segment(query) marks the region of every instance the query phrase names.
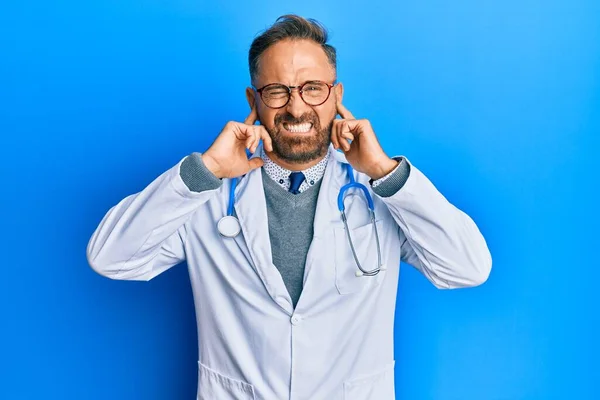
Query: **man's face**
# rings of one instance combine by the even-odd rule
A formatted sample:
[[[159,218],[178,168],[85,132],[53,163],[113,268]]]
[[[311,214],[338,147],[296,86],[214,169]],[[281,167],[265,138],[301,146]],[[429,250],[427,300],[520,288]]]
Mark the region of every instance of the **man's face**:
[[[314,106],[306,104],[295,88],[287,105],[278,109],[268,108],[253,88],[248,88],[246,93],[251,107],[256,103],[259,120],[269,133],[273,143],[273,152],[277,158],[291,164],[302,164],[324,157],[330,143],[331,126],[336,116],[336,100],[341,98],[343,91],[341,83],[332,88],[328,99],[322,105]],[[299,86],[308,81],[320,81],[332,84],[335,79],[335,72],[321,46],[309,40],[284,40],[270,47],[262,54],[254,84],[257,89],[269,84],[278,83],[290,86]]]

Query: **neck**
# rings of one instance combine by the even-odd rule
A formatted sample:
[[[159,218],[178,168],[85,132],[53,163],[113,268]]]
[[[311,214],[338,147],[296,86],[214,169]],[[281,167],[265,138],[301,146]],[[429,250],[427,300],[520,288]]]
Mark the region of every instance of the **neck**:
[[[265,150],[266,153],[271,160],[275,163],[283,168],[287,169],[291,171],[301,171],[306,170],[314,166],[320,162],[327,155],[327,151],[321,156],[309,162],[303,163],[291,163],[287,161],[281,159],[276,155],[272,152],[268,152]]]

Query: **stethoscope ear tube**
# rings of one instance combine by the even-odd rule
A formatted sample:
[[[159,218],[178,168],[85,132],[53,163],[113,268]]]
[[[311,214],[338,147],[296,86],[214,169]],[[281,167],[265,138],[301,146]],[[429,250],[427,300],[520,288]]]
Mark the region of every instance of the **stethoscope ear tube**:
[[[218,231],[221,236],[225,238],[233,238],[237,236],[241,231],[241,225],[239,221],[233,214],[234,209],[235,191],[239,178],[234,178],[231,183],[228,206],[227,215],[223,217],[218,221],[217,226]]]
[[[359,270],[355,272],[356,277],[369,276],[373,276],[377,275],[381,271],[386,269],[382,267],[380,243],[379,238],[374,211],[370,210],[371,217],[371,221],[375,234],[377,250],[378,260],[376,268],[369,270],[365,270],[362,266],[358,258],[353,242],[347,222],[347,218],[344,209],[341,214],[347,238],[356,264]]]
[[[352,167],[348,164],[345,165],[349,176],[350,182],[342,187],[338,195],[338,206],[344,226],[347,238],[356,264],[359,270],[354,274],[358,277],[367,276],[374,276],[376,275],[381,271],[386,269],[382,267],[382,260],[380,242],[376,222],[373,199],[368,190],[364,185],[355,181]],[[346,192],[354,187],[361,190],[367,200],[371,221],[375,234],[378,258],[377,265],[373,270],[365,270],[362,266],[358,258],[353,242],[348,225],[345,211],[344,198]]]
[[[235,192],[239,179],[240,178],[233,178],[231,184],[229,198],[228,208],[227,215],[229,216],[233,216],[234,203],[235,199]]]

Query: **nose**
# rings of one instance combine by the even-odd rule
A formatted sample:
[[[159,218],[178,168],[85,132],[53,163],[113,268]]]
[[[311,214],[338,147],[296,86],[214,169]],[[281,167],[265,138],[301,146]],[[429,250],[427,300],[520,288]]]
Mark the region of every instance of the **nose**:
[[[287,112],[296,118],[300,117],[311,109],[304,101],[301,96],[298,88],[293,88],[290,97],[290,99],[286,107]]]

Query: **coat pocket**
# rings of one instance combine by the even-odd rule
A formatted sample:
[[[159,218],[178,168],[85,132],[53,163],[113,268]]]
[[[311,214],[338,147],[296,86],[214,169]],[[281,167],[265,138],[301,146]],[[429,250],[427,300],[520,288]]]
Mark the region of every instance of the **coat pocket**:
[[[371,374],[367,374],[344,382],[344,400],[395,400],[394,373],[394,361],[380,370]]]
[[[376,276],[355,276],[359,270],[344,226],[334,229],[335,265],[335,282],[337,290],[341,294],[347,294],[360,292],[370,287],[378,285],[385,274],[385,270],[381,270]],[[355,253],[363,269],[369,271],[375,269],[378,265],[378,256],[376,235],[372,222],[350,230],[350,234]],[[384,226],[381,220],[376,222],[380,245],[382,266],[385,266]]]
[[[198,385],[197,400],[255,400],[255,396],[254,387],[247,383],[227,377],[198,362],[199,366],[198,375]]]

